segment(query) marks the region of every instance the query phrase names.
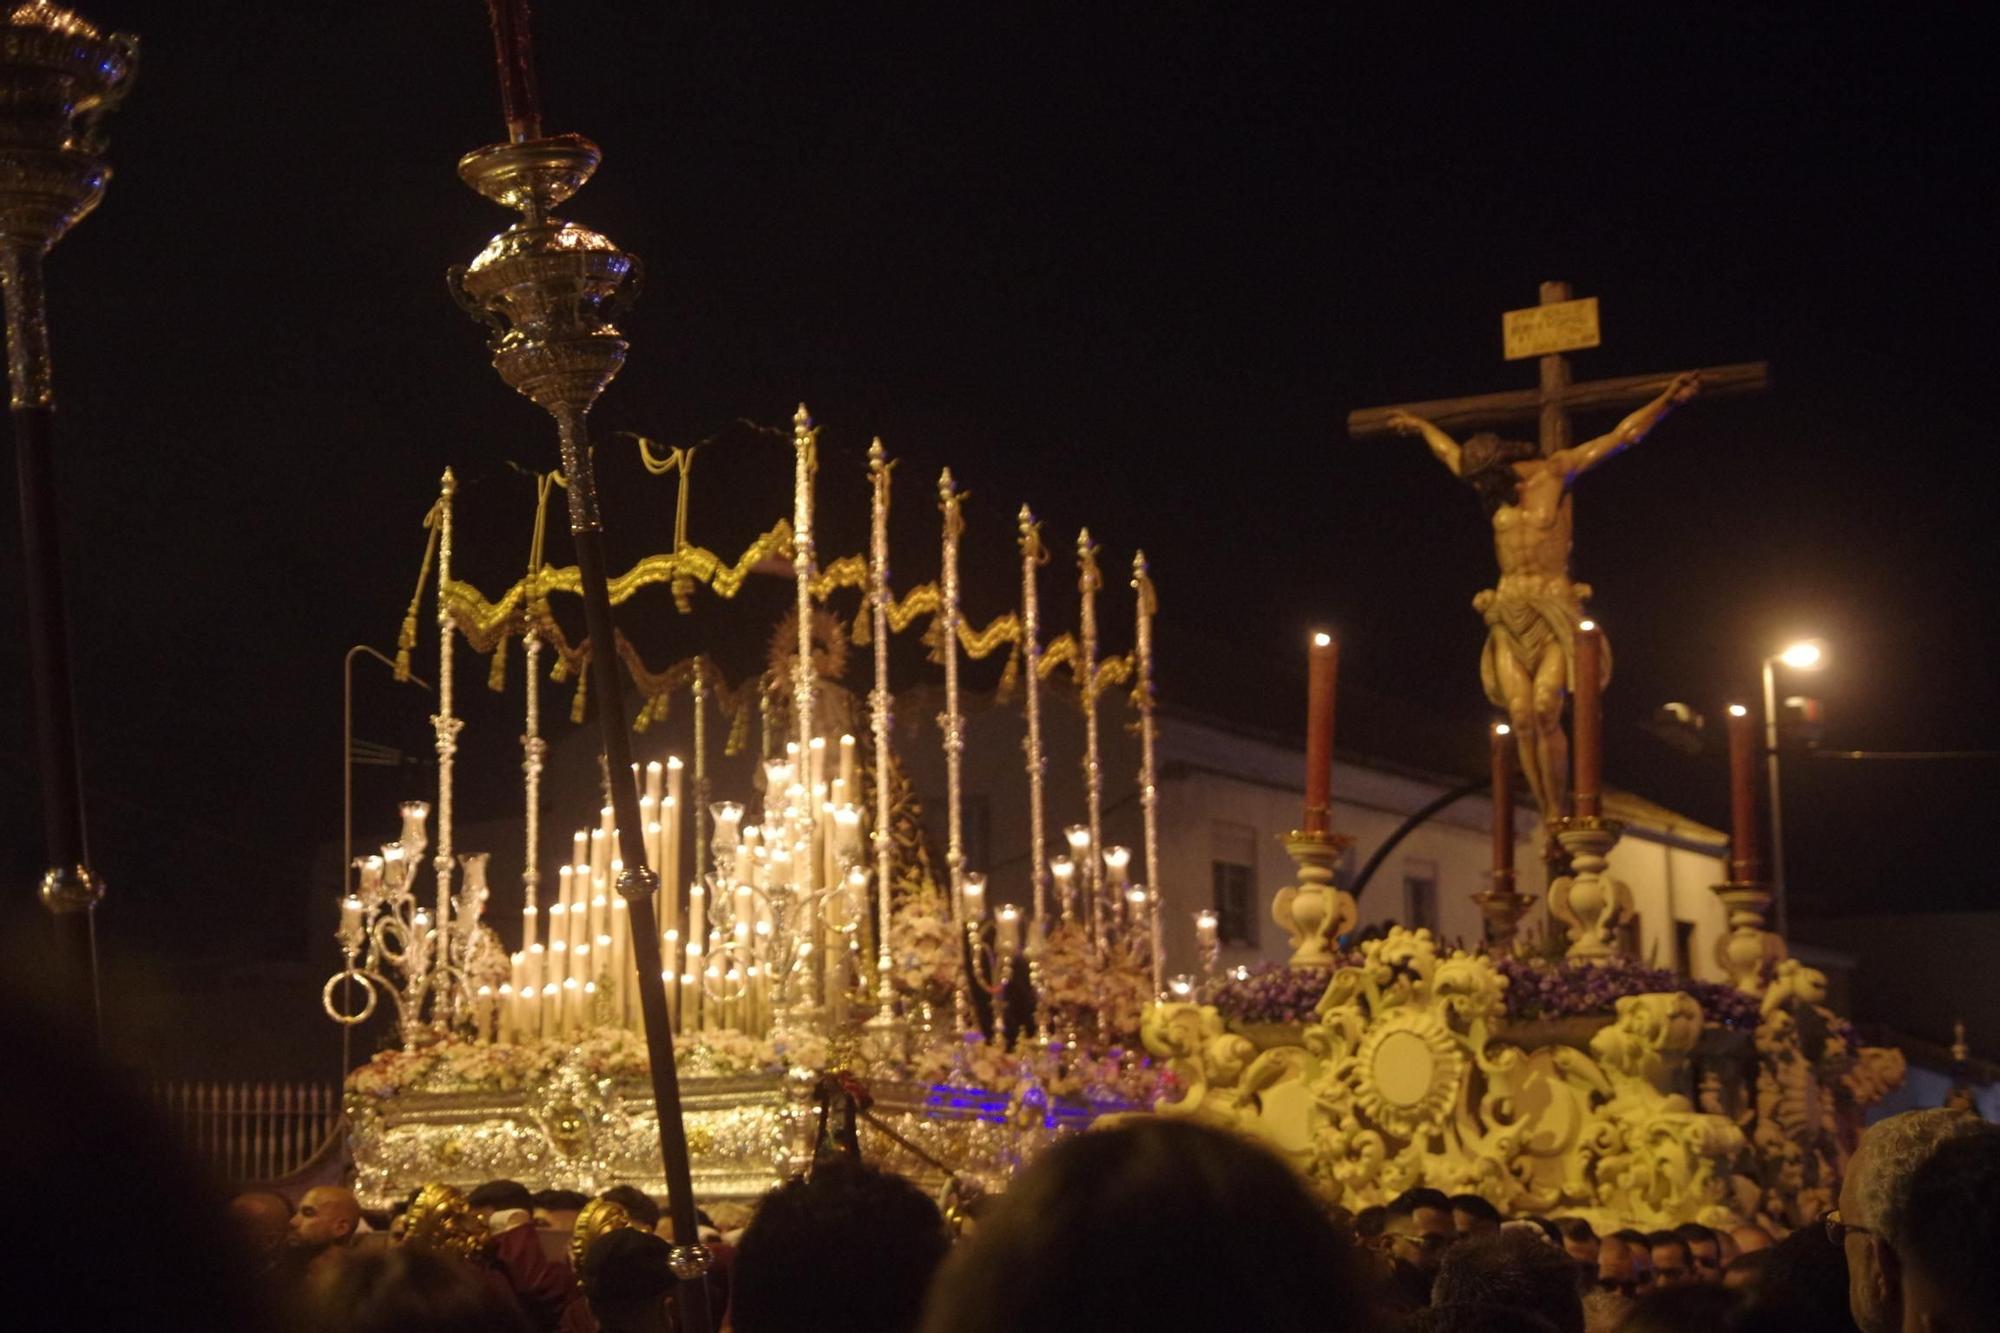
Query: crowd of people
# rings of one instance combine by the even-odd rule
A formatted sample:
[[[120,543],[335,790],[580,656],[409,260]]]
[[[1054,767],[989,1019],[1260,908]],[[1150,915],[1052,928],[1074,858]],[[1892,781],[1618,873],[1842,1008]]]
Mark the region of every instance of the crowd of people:
[[[1832,1213],[1781,1238],[1755,1225],[1598,1230],[1580,1216],[1505,1217],[1484,1197],[1419,1188],[1354,1214],[1322,1205],[1282,1161],[1234,1135],[1150,1116],[1073,1138],[1050,1150],[955,1235],[932,1198],[910,1181],[836,1152],[757,1202],[701,1213],[709,1302],[719,1327],[739,1333],[995,1333],[1182,1328],[1389,1333],[1970,1333],[2000,1326],[2000,1128],[1953,1110],[1890,1116],[1865,1133]],[[346,1189],[316,1187],[292,1205],[275,1193],[244,1193],[231,1202],[230,1216],[279,1314],[309,1333],[663,1333],[676,1327],[673,1250],[658,1202],[628,1185],[589,1197],[501,1180],[464,1192],[431,1185],[386,1216],[370,1218]]]

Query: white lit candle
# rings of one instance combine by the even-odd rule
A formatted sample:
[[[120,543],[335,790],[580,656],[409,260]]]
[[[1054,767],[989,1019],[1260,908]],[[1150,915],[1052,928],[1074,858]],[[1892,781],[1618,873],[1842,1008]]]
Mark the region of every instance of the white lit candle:
[[[1074,906],[1075,874],[1075,864],[1069,857],[1058,856],[1050,861],[1050,871],[1057,890],[1063,916],[1067,919],[1072,915]]]
[[[611,904],[608,966],[613,988],[613,1025],[624,1026],[629,1013],[634,967],[632,962],[628,906],[622,896],[613,894]]]
[[[1194,913],[1194,922],[1198,945],[1205,949],[1212,947],[1217,943],[1219,920],[1214,910],[1204,909]]]
[[[614,845],[609,827],[590,830],[589,883],[593,884],[602,879],[608,870]]]
[[[644,794],[656,808],[663,796],[662,783],[664,775],[664,766],[659,760],[647,763],[646,770]]]
[[[339,933],[338,938],[343,945],[349,948],[358,948],[364,936],[364,909],[361,897],[350,895],[342,900]]]
[[[976,922],[984,919],[985,912],[986,875],[974,872],[963,876],[962,889],[966,919]]]
[[[1000,905],[995,914],[995,931],[996,949],[1003,958],[1011,956],[1020,950],[1020,909],[1012,903]]]
[[[682,861],[682,815],[685,808],[683,797],[683,764],[679,758],[670,756],[666,762],[666,793],[660,809],[660,865],[664,892],[661,918],[667,925],[678,927],[681,919],[681,898],[685,873]],[[704,868],[696,866],[693,873],[700,875]]]
[[[859,795],[857,784],[857,742],[853,734],[843,734],[839,740],[839,760],[838,775],[849,800],[857,799]]]
[[[1115,845],[1104,848],[1103,857],[1111,888],[1122,893],[1128,886],[1128,871],[1131,855],[1130,848]]]

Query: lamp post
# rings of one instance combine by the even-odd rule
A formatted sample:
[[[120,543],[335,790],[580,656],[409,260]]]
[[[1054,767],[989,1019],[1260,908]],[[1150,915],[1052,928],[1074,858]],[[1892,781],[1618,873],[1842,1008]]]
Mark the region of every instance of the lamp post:
[[[1781,809],[1781,796],[1775,680],[1775,668],[1779,663],[1794,670],[1812,670],[1820,665],[1824,655],[1823,645],[1818,640],[1802,640],[1766,657],[1761,663],[1767,774],[1770,802],[1771,837],[1770,866],[1773,890],[1775,927],[1780,938],[1788,937],[1788,906]]]
[[[343,851],[342,857],[343,899],[354,891],[355,858],[353,852],[353,667],[357,654],[368,654],[394,670],[395,662],[379,651],[365,644],[356,644],[344,655],[343,672]],[[351,1070],[352,1025],[342,1024],[342,1080]],[[429,691],[430,685],[412,674],[409,680]],[[351,979],[346,985],[351,993]]]

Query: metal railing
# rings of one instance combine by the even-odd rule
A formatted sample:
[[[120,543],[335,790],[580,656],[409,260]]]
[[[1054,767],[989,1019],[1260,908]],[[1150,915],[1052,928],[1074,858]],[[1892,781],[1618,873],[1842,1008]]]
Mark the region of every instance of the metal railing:
[[[278,1181],[303,1171],[332,1146],[344,1129],[339,1089],[332,1084],[179,1082],[156,1083],[153,1095],[187,1154],[218,1176],[233,1183]]]

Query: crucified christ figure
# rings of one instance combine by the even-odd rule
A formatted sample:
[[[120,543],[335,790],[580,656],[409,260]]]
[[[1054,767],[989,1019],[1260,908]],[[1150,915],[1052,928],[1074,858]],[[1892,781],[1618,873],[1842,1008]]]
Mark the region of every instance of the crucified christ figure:
[[[1542,458],[1536,445],[1480,433],[1460,443],[1430,422],[1400,410],[1388,419],[1391,429],[1422,437],[1440,461],[1477,492],[1492,523],[1499,577],[1494,588],[1478,593],[1473,604],[1490,627],[1481,662],[1481,680],[1490,702],[1507,711],[1528,785],[1547,822],[1565,814],[1568,757],[1561,712],[1574,673],[1574,635],[1591,588],[1568,577],[1573,523],[1570,489],[1578,476],[1639,441],[1673,409],[1699,392],[1698,374],[1677,375],[1660,395],[1626,417],[1609,433]],[[1607,645],[1603,661],[1607,681],[1611,664]]]

